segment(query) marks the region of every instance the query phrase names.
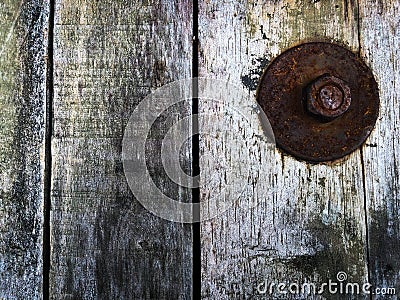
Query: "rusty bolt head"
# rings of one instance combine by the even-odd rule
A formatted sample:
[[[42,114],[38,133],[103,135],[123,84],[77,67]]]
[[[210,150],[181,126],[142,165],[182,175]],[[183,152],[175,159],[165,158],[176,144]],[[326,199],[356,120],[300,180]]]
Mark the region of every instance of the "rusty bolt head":
[[[358,55],[341,46],[332,43],[314,42],[298,45],[285,51],[270,63],[266,69],[261,79],[257,94],[257,100],[267,116],[273,129],[278,147],[298,158],[313,162],[329,161],[343,157],[361,146],[373,129],[378,116],[380,103],[378,86],[371,71]],[[315,84],[310,100],[316,102],[322,100],[318,107],[328,107],[329,117],[339,112],[344,112],[350,104],[350,90],[344,86],[351,87],[351,106],[339,117],[334,120],[313,114],[308,109],[314,109],[314,113],[321,114],[311,105],[307,105],[307,86],[311,91],[314,81],[325,74],[331,74],[341,79],[346,83],[330,78],[322,79]]]
[[[341,115],[347,111],[351,103],[351,96],[350,89],[344,81],[334,76],[326,74],[311,82],[307,89],[307,110],[315,115],[320,116],[326,119],[332,119]]]

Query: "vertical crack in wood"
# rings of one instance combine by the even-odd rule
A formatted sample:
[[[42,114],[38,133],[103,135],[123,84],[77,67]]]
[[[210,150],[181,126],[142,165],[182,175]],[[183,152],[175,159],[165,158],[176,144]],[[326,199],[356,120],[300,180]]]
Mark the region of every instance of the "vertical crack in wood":
[[[367,185],[366,181],[366,177],[365,164],[364,155],[362,147],[360,149],[360,157],[362,173],[363,194],[364,196],[364,206],[365,230],[366,238],[365,236],[366,246],[366,259],[367,275],[368,283],[371,283],[370,265],[369,242],[369,234],[368,221],[367,196],[366,185]],[[369,299],[373,300],[372,299],[372,294],[370,294]]]
[[[366,257],[367,277],[368,283],[371,283],[370,258],[369,248],[370,248],[369,241],[369,237],[368,214],[367,191],[366,173],[365,168],[365,162],[363,150],[363,145],[360,149],[360,158],[362,174],[363,195],[364,197],[364,217],[365,227]],[[356,1],[357,7],[357,26],[358,48],[358,56],[361,57],[361,32],[360,9],[360,1],[358,0]],[[372,295],[370,294],[368,298],[372,300]]]
[[[359,0],[356,0],[357,8],[357,28],[358,46],[358,56],[361,57],[361,29],[360,12],[360,5]]]

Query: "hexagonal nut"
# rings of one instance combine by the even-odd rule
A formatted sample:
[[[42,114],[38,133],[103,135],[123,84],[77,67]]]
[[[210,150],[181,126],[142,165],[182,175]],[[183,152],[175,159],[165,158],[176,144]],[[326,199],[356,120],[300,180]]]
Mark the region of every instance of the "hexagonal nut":
[[[351,94],[350,89],[346,83],[341,79],[331,75],[326,74],[319,77],[308,85],[307,90],[307,107],[308,111],[315,115],[328,119],[332,119],[338,117],[344,113],[349,109],[351,102]]]

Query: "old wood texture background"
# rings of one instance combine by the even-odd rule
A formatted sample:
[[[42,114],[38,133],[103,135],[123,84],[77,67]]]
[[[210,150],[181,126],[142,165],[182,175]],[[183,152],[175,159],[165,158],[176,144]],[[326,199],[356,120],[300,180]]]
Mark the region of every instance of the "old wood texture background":
[[[194,15],[191,1],[69,0],[44,1],[32,0],[0,0],[0,172],[0,299],[192,299],[193,273],[201,275],[201,297],[205,299],[275,299],[306,298],[305,295],[260,295],[256,287],[263,282],[274,283],[311,282],[318,285],[336,278],[337,272],[346,272],[349,282],[371,283],[373,287],[393,287],[400,293],[400,184],[399,180],[400,68],[400,2],[395,0],[328,0],[252,1],[230,0],[200,1]],[[258,173],[230,188],[243,190],[237,205],[220,216],[200,224],[201,266],[192,266],[193,238],[192,226],[162,220],[144,209],[132,195],[125,179],[121,159],[121,144],[125,126],[136,105],[152,90],[172,81],[191,77],[193,64],[193,38],[198,39],[198,68],[200,76],[226,79],[247,89],[253,99],[260,77],[267,64],[284,50],[305,41],[324,40],[342,44],[361,56],[372,70],[379,85],[381,106],[376,127],[367,141],[361,148],[340,161],[322,164],[310,164],[299,161],[276,150],[265,152],[242,122],[226,122],[224,112],[210,102],[200,100],[199,111],[211,113],[212,122],[227,124],[226,130],[240,133],[249,138],[239,147],[200,136],[200,153],[208,153],[220,160],[239,161],[246,149],[260,162],[261,169]],[[168,124],[174,124],[178,115],[190,114],[191,105],[185,104],[167,111],[161,123],[154,127],[148,150],[148,164],[161,190],[184,201],[191,201],[191,193],[176,186],[160,171],[159,147]],[[214,186],[200,189],[200,201],[207,201],[227,186],[226,178],[220,177]],[[215,165],[201,159],[202,179],[213,176]],[[241,204],[254,200],[260,203],[256,206],[245,210]],[[352,295],[361,299],[389,299],[380,296]],[[198,37],[193,37],[193,19],[198,19]],[[191,162],[188,156],[183,164],[189,170]],[[337,296],[323,294],[324,298],[333,299]]]

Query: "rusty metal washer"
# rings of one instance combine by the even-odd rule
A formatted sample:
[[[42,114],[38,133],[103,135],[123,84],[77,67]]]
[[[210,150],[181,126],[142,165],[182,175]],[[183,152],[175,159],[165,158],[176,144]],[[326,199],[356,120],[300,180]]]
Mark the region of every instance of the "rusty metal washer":
[[[299,45],[284,52],[269,64],[262,77],[257,92],[257,100],[267,116],[274,131],[277,146],[296,157],[307,161],[318,162],[328,161],[340,158],[350,153],[361,146],[373,129],[378,115],[379,107],[379,100],[378,87],[371,71],[357,55],[339,45],[321,42],[314,42]],[[310,112],[307,106],[307,88],[320,77],[327,74],[340,79],[350,88],[351,102],[346,110],[334,119],[326,120]]]

